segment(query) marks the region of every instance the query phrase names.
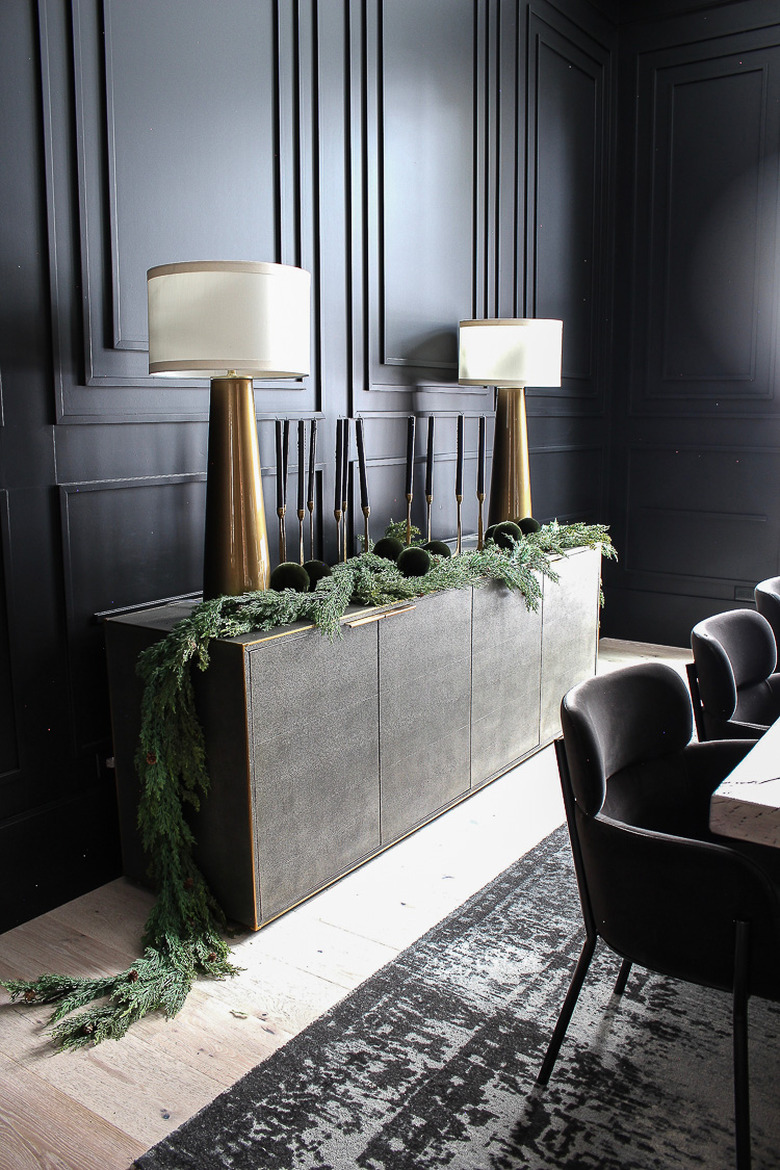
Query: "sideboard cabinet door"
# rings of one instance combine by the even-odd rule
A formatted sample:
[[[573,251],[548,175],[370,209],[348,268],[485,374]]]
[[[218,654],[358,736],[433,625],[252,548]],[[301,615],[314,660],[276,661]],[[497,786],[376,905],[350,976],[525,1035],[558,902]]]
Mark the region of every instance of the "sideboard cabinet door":
[[[471,589],[446,591],[416,600],[413,609],[388,616],[379,623],[380,655],[379,691],[381,823],[383,845],[391,843],[469,791],[471,648]]]
[[[269,919],[355,866],[379,848],[379,757],[377,715],[377,624],[342,629],[342,637],[333,641],[312,630],[264,641],[247,649],[247,713],[255,872],[261,923]]]
[[[500,583],[489,581],[473,590],[472,670],[471,787],[475,788],[499,775],[538,746],[540,731],[540,684],[542,641],[541,610],[529,610],[523,597]]]
[[[560,704],[565,693],[575,684],[595,674],[598,646],[601,555],[599,549],[583,549],[556,560],[553,566],[559,577],[559,582],[544,581],[543,603],[541,733],[540,742],[544,744],[561,735]]]

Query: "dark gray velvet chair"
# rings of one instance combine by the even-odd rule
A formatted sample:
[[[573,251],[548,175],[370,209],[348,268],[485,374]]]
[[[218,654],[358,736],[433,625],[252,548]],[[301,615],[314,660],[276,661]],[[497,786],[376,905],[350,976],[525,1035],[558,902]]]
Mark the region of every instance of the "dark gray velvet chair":
[[[563,739],[555,742],[586,934],[586,939],[537,1080],[548,1082],[598,940],[602,939],[623,960],[615,991],[622,994],[632,965],[732,993],[737,1166],[744,1170],[750,1165],[747,1007],[750,994],[776,999],[780,996],[780,905],[776,863],[772,851],[715,838],[707,826],[711,793],[753,745],[745,739],[691,744],[692,720],[687,691],[681,676],[663,663],[647,663],[586,680],[565,695],[561,708]]]
[[[780,674],[776,673],[777,649],[773,632],[765,618],[752,610],[738,609],[714,615],[698,623],[691,632],[691,645],[694,661],[688,672],[691,694],[699,739],[757,738],[780,716]]]
[[[772,577],[757,584],[754,591],[754,597],[757,610],[769,623],[772,628],[775,638],[776,646],[780,648],[780,577]],[[778,655],[780,660],[780,649]]]

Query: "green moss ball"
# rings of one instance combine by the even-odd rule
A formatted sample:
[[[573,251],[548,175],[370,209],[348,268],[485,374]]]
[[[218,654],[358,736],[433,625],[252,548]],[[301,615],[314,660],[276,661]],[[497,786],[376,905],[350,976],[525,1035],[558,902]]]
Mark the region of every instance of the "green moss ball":
[[[526,516],[516,521],[516,522],[524,535],[528,535],[530,533],[538,532],[541,528],[541,524],[537,520],[530,516]]]
[[[310,579],[308,573],[304,567],[294,562],[281,562],[272,572],[270,578],[270,588],[274,590],[279,591],[290,588],[300,592],[305,592],[309,590]]]
[[[451,557],[451,549],[447,544],[441,541],[433,540],[428,542],[423,546],[425,550],[432,554],[447,557]]]
[[[488,527],[484,533],[484,539],[486,543],[489,540],[494,539],[496,529],[498,526],[497,524],[493,524]]]
[[[401,541],[393,537],[382,537],[374,546],[373,551],[376,555],[392,561],[397,561],[405,547]]]
[[[310,560],[304,563],[303,567],[309,578],[309,587],[310,591],[314,591],[319,581],[333,574],[330,566],[324,562],[319,560]]]
[[[430,555],[423,547],[411,546],[404,549],[400,554],[397,561],[397,566],[399,570],[405,577],[422,576],[428,572],[432,564]]]
[[[505,549],[512,549],[515,541],[522,538],[522,531],[518,525],[511,521],[503,521],[495,526],[495,530],[493,534],[493,539],[498,546]]]

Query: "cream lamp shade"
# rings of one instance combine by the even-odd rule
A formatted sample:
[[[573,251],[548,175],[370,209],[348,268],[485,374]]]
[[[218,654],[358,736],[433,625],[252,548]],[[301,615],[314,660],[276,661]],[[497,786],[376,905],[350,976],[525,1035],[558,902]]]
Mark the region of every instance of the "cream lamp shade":
[[[160,265],[147,272],[149,335],[149,373],[183,377],[217,377],[229,373],[251,378],[270,379],[306,376],[310,371],[310,273],[297,267],[266,262],[232,261],[199,261]]]
[[[562,334],[562,321],[550,319],[496,319],[461,321],[459,333],[459,383],[465,385],[494,385],[498,387],[561,386]]]

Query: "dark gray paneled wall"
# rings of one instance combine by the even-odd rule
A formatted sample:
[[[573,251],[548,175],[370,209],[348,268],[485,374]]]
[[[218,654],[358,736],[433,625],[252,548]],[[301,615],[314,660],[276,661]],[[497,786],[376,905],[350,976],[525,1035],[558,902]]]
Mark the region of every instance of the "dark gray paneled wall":
[[[475,526],[476,416],[493,408],[490,391],[456,386],[455,343],[459,317],[530,314],[565,317],[564,386],[530,402],[535,510],[538,516],[605,518],[610,275],[611,81],[615,29],[584,0],[203,0],[94,0],[5,0],[0,7],[0,86],[3,100],[0,361],[0,929],[114,876],[119,870],[102,638],[95,614],[199,589],[208,391],[203,384],[159,383],[146,373],[145,270],[154,263],[195,258],[254,258],[301,264],[313,272],[313,368],[302,382],[258,388],[258,417],[266,502],[274,505],[274,418],[319,418],[319,553],[334,557],[331,450],[337,416],[365,417],[374,536],[402,513],[406,415],[438,414],[434,534],[454,534],[455,415],[467,416],[465,527]],[[419,462],[415,507],[424,502]]]
[[[777,393],[778,257],[778,168],[780,157],[780,10],[777,5],[751,1],[637,22],[621,30],[619,92],[618,235],[613,396],[610,411],[614,437],[610,513],[622,563],[605,576],[609,599],[602,628],[623,636],[686,645],[692,624],[704,616],[751,600],[755,582],[780,572],[780,410]]]

